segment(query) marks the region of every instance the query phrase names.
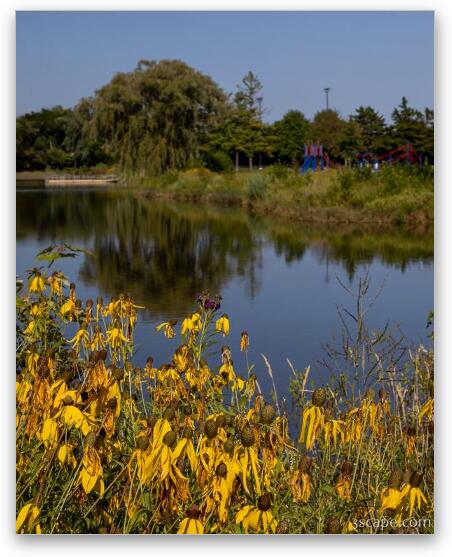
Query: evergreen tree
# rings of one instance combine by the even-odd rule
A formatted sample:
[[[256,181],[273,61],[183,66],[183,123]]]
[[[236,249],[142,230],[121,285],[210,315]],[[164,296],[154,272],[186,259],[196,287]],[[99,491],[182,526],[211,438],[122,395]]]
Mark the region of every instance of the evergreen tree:
[[[355,122],[360,127],[361,143],[359,150],[378,155],[388,150],[387,132],[387,128],[384,117],[381,115],[370,106],[361,106],[355,110],[355,114],[351,116],[351,120]]]
[[[406,97],[402,97],[400,105],[393,110],[392,117],[393,124],[390,129],[389,137],[393,148],[399,147],[407,144],[411,144],[414,150],[421,156],[427,157],[428,161],[432,162],[434,157],[434,113],[432,109],[427,108],[422,112],[409,106],[408,101]]]

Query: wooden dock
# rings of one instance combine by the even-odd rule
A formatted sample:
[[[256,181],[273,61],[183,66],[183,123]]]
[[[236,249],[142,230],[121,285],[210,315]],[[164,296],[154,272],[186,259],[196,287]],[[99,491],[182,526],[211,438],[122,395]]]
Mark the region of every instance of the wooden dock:
[[[119,180],[117,176],[113,175],[50,175],[45,177],[45,186],[83,186],[106,185],[117,183]]]

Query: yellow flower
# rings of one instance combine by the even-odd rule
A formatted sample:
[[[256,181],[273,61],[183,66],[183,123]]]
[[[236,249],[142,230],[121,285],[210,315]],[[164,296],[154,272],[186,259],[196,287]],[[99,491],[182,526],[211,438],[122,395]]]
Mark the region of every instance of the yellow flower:
[[[181,521],[177,534],[194,534],[199,535],[204,534],[204,527],[200,521],[190,518],[186,518]]]
[[[161,323],[157,326],[156,327],[156,331],[164,330],[164,334],[167,338],[171,339],[175,337],[175,333],[173,327],[177,324],[177,320],[169,320],[171,321]]]
[[[349,476],[345,475],[340,475],[335,487],[337,493],[340,498],[346,501],[351,501],[350,484],[350,480]]]
[[[204,527],[202,523],[199,519],[200,515],[200,511],[198,505],[193,505],[188,509],[186,518],[181,521],[177,534],[204,534]]]
[[[50,294],[52,295],[61,296],[62,294],[62,278],[61,273],[55,272],[47,279],[47,281],[50,286]]]
[[[45,287],[44,281],[42,277],[40,272],[36,272],[35,276],[29,280],[29,292],[32,293],[42,293]]]
[[[409,497],[409,516],[412,517],[415,507],[419,510],[421,509],[422,503],[427,504],[427,500],[425,496],[420,489],[420,485],[422,481],[422,474],[416,471],[411,474],[409,482],[404,486],[401,493],[403,499],[407,494]]]
[[[32,503],[28,503],[20,510],[16,520],[16,533],[32,533],[41,534],[41,528],[38,522],[38,517],[40,513],[40,509]]]
[[[224,314],[216,321],[215,328],[217,332],[223,332],[223,336],[225,336],[229,335],[230,326],[229,323],[229,319],[227,314]]]
[[[86,494],[89,494],[95,487],[101,496],[103,495],[104,491],[103,470],[99,455],[94,447],[90,446],[86,446],[82,460],[82,468],[79,475],[79,479]]]
[[[68,298],[65,303],[61,306],[60,312],[62,316],[67,318],[71,320],[75,313],[75,302],[72,298]]]
[[[429,421],[433,420],[434,412],[434,399],[432,398],[427,401],[423,406],[418,416],[419,424],[422,420],[423,416],[426,416],[428,421]]]
[[[250,344],[249,335],[247,331],[242,331],[241,335],[240,348],[240,349],[242,352],[248,349]]]
[[[80,344],[86,351],[90,344],[89,333],[87,329],[83,327],[81,327],[74,336],[73,338],[68,341],[72,344],[76,351],[78,355],[80,351]]]
[[[33,320],[31,320],[28,324],[26,328],[24,330],[24,335],[32,335],[35,328],[36,322]]]
[[[381,496],[381,512],[389,509],[393,510],[397,509],[403,500],[403,496],[402,492],[397,489],[393,487],[387,487],[382,491]]]
[[[290,485],[294,502],[307,502],[311,495],[311,485],[310,472],[312,465],[312,458],[306,455],[303,455],[300,460],[298,469],[294,473],[289,481],[289,485]]]
[[[187,333],[188,332],[194,333],[198,331],[199,331],[200,326],[201,322],[200,314],[198,313],[194,313],[189,317],[185,318],[182,323],[181,330],[181,334],[183,335]]]
[[[236,514],[236,524],[242,524],[244,531],[246,534],[250,531],[253,533],[267,533],[270,531],[274,533],[276,531],[277,521],[273,516],[271,509],[271,500],[270,495],[267,493],[259,497],[257,507],[252,505],[247,505]]]
[[[324,426],[324,413],[323,409],[315,405],[311,405],[303,410],[302,425],[299,437],[299,443],[305,443],[306,447],[308,450],[312,449],[315,441],[318,437]]]
[[[115,350],[121,347],[122,343],[128,343],[128,338],[124,336],[122,330],[118,327],[113,327],[107,330],[106,339],[107,343],[111,345],[112,349]]]

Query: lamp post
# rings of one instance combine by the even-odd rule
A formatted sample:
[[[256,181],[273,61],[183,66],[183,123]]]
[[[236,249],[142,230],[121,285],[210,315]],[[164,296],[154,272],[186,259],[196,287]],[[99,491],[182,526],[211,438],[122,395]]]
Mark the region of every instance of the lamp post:
[[[331,87],[327,87],[323,89],[325,90],[324,91],[326,96],[326,110],[329,110],[329,93],[331,89]]]

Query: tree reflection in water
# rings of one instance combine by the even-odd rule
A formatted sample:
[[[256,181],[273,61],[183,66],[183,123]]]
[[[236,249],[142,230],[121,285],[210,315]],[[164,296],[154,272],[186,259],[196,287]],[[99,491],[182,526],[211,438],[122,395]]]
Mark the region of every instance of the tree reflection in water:
[[[412,261],[433,261],[433,234],[427,230],[415,235],[395,230],[376,230],[353,227],[329,228],[255,217],[240,209],[222,209],[210,206],[182,205],[150,200],[131,192],[111,189],[107,190],[72,190],[17,192],[17,240],[31,238],[56,243],[66,242],[86,246],[94,252],[94,257],[86,256],[80,267],[79,280],[111,295],[127,292],[141,305],[145,306],[156,317],[177,317],[191,310],[196,295],[204,289],[220,293],[231,279],[237,277],[243,280],[248,296],[253,298],[259,292],[264,248],[269,243],[278,255],[283,256],[287,264],[302,259],[309,248],[326,267],[329,262],[342,264],[351,280],[359,264],[369,263],[378,256],[384,264],[398,267],[403,271]]]

